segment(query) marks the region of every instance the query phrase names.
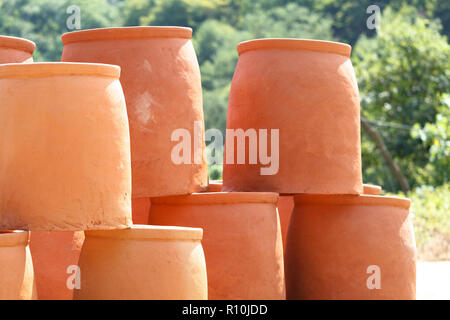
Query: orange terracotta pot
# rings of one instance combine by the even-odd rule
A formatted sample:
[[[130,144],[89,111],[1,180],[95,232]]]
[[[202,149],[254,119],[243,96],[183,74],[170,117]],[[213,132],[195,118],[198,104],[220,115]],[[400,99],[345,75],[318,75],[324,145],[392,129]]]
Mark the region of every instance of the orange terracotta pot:
[[[131,224],[131,180],[129,132],[125,103],[119,79],[120,67],[94,64],[48,63],[30,64],[6,64],[0,66],[0,150],[0,229],[51,230],[75,230],[125,228]]]
[[[107,231],[90,231],[85,233],[86,237],[79,260],[79,264],[81,271],[81,289],[75,290],[74,299],[178,299],[200,300],[207,299],[207,278],[204,254],[201,243],[202,235],[202,229],[133,225],[131,229]]]
[[[84,239],[84,235],[83,231],[78,231],[74,232],[70,231],[32,231],[30,239],[30,249],[33,260],[37,289],[39,300],[72,300],[73,296],[73,287],[66,285],[69,279],[74,273],[73,266],[77,266],[81,249]]]
[[[126,99],[129,119],[131,142],[132,172],[132,185],[133,197],[145,197],[184,194],[201,191],[207,188],[207,167],[206,158],[203,154],[205,149],[201,83],[199,67],[191,39],[192,32],[191,28],[171,27],[129,27],[86,30],[67,33],[62,36],[64,45],[62,61],[96,62],[120,65],[122,69],[121,79]],[[190,163],[175,164],[172,160],[172,152],[180,142],[172,141],[171,137],[176,129],[185,129],[192,139],[185,138],[197,152],[198,158],[190,150],[186,153],[191,155]],[[196,131],[194,124],[195,120],[199,124]]]
[[[29,63],[33,62],[32,55],[35,49],[35,43],[29,40],[20,38],[5,36],[0,36],[0,64],[11,63]]]
[[[381,186],[367,184],[363,184],[363,193],[369,195],[380,195],[382,190]]]
[[[33,300],[37,299],[37,295],[33,270],[33,264],[28,245],[29,239],[29,232],[16,230],[14,231],[0,231],[0,300]]]
[[[208,285],[209,299],[284,299],[285,295],[282,245],[279,221],[276,209],[277,194],[273,193],[198,193],[193,195],[153,198],[149,223],[157,225],[173,225],[203,228],[204,232],[203,244],[208,272]]]
[[[345,44],[323,41],[292,39],[261,39],[243,42],[238,45],[239,60],[232,82],[228,108],[227,129],[242,129],[252,136],[247,130],[252,129],[256,130],[254,137],[246,139],[245,146],[227,132],[223,173],[223,191],[272,191],[284,194],[302,193],[321,194],[359,194],[363,192],[362,184],[360,138],[360,112],[358,88],[353,68],[349,58],[351,47]],[[261,129],[267,129],[267,154],[272,156],[270,164],[263,164],[261,155],[265,142]],[[238,155],[246,155],[245,164],[237,164],[239,159]],[[252,153],[249,153],[250,140],[254,141]],[[278,166],[274,153],[279,148]],[[278,147],[275,132],[270,130],[278,130],[279,140]],[[255,159],[251,160],[253,154]]]
[[[286,249],[286,282],[288,299],[415,299],[416,271],[415,257],[416,253],[413,229],[408,214],[410,203],[409,199],[368,195],[355,196],[349,195],[296,195],[295,206],[288,231]]]
[[[151,203],[150,198],[132,198],[132,214],[133,224],[147,224],[148,222],[150,209],[151,207]]]

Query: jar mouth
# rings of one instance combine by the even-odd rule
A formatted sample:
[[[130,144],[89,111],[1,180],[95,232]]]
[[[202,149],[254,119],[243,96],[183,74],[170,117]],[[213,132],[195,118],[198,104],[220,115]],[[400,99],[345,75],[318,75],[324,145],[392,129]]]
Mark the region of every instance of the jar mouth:
[[[168,26],[140,26],[138,27],[121,27],[107,28],[89,29],[76,31],[65,33],[61,36],[62,41],[64,45],[77,42],[113,40],[127,40],[149,38],[178,38],[191,39],[192,35],[192,29],[188,27]]]
[[[29,241],[29,232],[24,230],[0,230],[0,247],[8,247],[20,245],[27,245]]]
[[[393,196],[383,196],[366,194],[356,195],[330,195],[308,194],[299,194],[294,196],[294,200],[295,204],[313,204],[336,205],[360,205],[383,206],[388,206],[397,207],[405,209],[409,209],[410,205],[410,199],[406,198],[402,198]]]
[[[85,231],[85,235],[86,239],[90,237],[97,238],[109,238],[117,240],[142,240],[146,239],[151,240],[202,240],[203,234],[203,228],[195,228],[171,226],[145,225],[132,225],[131,227],[126,229],[106,230],[97,230]]]
[[[37,78],[57,76],[94,76],[115,78],[119,79],[120,75],[120,67],[115,65],[95,63],[58,62],[44,62],[40,63],[13,63],[0,65],[0,78]]]
[[[306,39],[284,38],[268,38],[264,39],[257,39],[245,41],[238,44],[237,49],[239,55],[240,55],[248,51],[261,50],[293,50],[308,51],[343,55],[348,58],[350,57],[351,49],[350,45],[342,43],[330,41]]]
[[[278,193],[270,192],[205,192],[201,193],[193,193],[189,195],[168,196],[151,198],[151,204],[180,205],[203,205],[216,204],[218,205],[223,204],[240,204],[261,203],[276,204],[279,196]]]
[[[25,39],[16,37],[6,36],[0,36],[0,47],[4,47],[7,48],[20,50],[33,54],[34,50],[35,50],[36,44],[32,41]]]

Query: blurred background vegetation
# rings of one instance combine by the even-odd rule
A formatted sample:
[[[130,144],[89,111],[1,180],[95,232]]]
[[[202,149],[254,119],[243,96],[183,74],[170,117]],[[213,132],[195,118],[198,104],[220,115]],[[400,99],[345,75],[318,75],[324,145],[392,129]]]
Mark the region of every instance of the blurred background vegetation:
[[[450,259],[449,167],[450,149],[450,47],[448,41],[450,30],[450,1],[434,0],[300,0],[294,1],[278,0],[12,0],[0,0],[0,34],[29,38],[37,43],[35,61],[59,61],[62,50],[60,34],[67,32],[66,21],[69,15],[66,11],[71,4],[81,7],[81,29],[118,26],[155,25],[190,26],[194,31],[193,39],[202,73],[206,127],[225,130],[227,105],[230,86],[237,59],[236,45],[243,40],[268,37],[286,37],[309,38],[344,42],[353,45],[352,60],[358,78],[361,98],[363,175],[365,183],[380,184],[387,192],[405,194],[412,198],[420,257],[428,259]],[[365,23],[370,15],[366,10],[371,5],[378,5],[383,13],[379,30],[370,30]],[[210,166],[210,176],[214,179],[221,179],[221,165]]]

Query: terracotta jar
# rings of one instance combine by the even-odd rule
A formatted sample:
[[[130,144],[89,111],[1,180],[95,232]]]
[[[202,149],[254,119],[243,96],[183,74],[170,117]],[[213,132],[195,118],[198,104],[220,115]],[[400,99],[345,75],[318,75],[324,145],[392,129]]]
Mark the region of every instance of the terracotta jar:
[[[227,127],[223,173],[223,191],[271,191],[283,194],[303,193],[318,194],[359,194],[363,192],[362,184],[360,138],[360,111],[358,87],[353,68],[349,58],[351,47],[345,44],[325,41],[290,39],[261,39],[239,43],[238,48],[239,58],[232,82],[228,108]],[[244,142],[244,132],[247,136]]]
[[[64,44],[62,61],[92,62],[107,63],[122,66],[121,81],[123,86],[127,105],[131,138],[132,184],[133,198],[185,194],[201,191],[207,188],[207,167],[204,138],[204,125],[201,84],[199,66],[191,40],[192,32],[191,28],[175,27],[127,27],[86,30],[67,33],[61,37]],[[183,151],[177,149],[185,143]],[[188,156],[180,160],[180,154]]]
[[[151,204],[150,198],[146,197],[147,198],[132,198],[132,216],[133,224],[147,224],[148,222],[149,215]]]
[[[35,49],[35,43],[29,40],[20,38],[5,36],[0,36],[0,64],[11,63],[29,63],[33,62],[32,55]]]
[[[194,228],[133,225],[131,229],[107,231],[93,231],[85,232],[85,240],[80,257],[79,262],[81,273],[81,288],[74,293],[74,299],[137,299],[164,300],[169,299],[188,300],[200,300],[207,299],[207,277],[204,253],[201,244],[202,230]]]
[[[29,239],[29,232],[25,231],[16,230],[14,231],[0,231],[0,300],[33,300],[37,299],[37,294],[34,280],[33,265],[28,245]]]
[[[35,63],[31,64],[6,64],[0,66],[0,178],[0,229],[51,230],[76,230],[125,228],[131,224],[131,180],[129,131],[124,97],[119,78],[120,68],[116,66],[93,64],[55,63]]]
[[[203,243],[208,273],[208,287],[209,299],[215,300],[220,299],[285,299],[283,253],[279,221],[276,209],[276,203],[279,196],[275,193],[198,193],[193,195],[152,198],[152,204],[149,223],[156,225],[173,225],[195,227],[201,227],[204,231]]]
[[[409,199],[368,195],[298,195],[294,197],[295,205],[288,232],[286,247],[286,283],[288,299],[415,299],[416,273],[416,254],[414,234],[408,211],[410,204]]]
[[[369,195],[380,195],[382,190],[381,186],[376,185],[364,184],[363,185],[363,193]]]
[[[32,231],[30,239],[30,249],[33,260],[38,296],[40,300],[72,300],[73,294],[74,276],[84,238],[84,231]],[[68,282],[73,284],[68,286]]]

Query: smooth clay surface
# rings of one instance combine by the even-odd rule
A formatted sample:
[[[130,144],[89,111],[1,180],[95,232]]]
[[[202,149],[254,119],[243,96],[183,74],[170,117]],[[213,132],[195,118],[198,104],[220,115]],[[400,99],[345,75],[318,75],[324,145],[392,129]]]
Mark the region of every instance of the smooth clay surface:
[[[156,225],[172,225],[204,228],[203,244],[208,272],[208,285],[209,299],[284,299],[285,295],[282,241],[279,221],[276,209],[276,203],[279,196],[275,193],[216,193],[212,192],[180,196],[152,198],[149,223]]]
[[[0,64],[11,63],[32,63],[33,61],[32,55],[35,49],[35,43],[29,40],[20,38],[5,36],[0,36]]]
[[[366,195],[299,195],[294,197],[295,205],[287,236],[286,251],[286,277],[287,299],[416,299],[416,252],[413,228],[409,216],[410,199]]]
[[[64,45],[62,61],[91,62],[105,63],[119,65],[122,70],[120,80],[123,86],[127,105],[131,138],[132,186],[133,198],[185,194],[204,190],[207,186],[207,163],[203,152],[205,148],[204,138],[204,124],[200,72],[195,52],[191,41],[192,29],[177,27],[129,27],[86,30],[67,33],[62,36]],[[186,159],[186,163],[177,164],[172,158],[172,151],[176,157],[184,152],[177,152],[175,148],[182,140],[189,144],[189,149],[184,151],[190,155],[190,159]],[[186,134],[185,138],[179,138],[178,133]]]

